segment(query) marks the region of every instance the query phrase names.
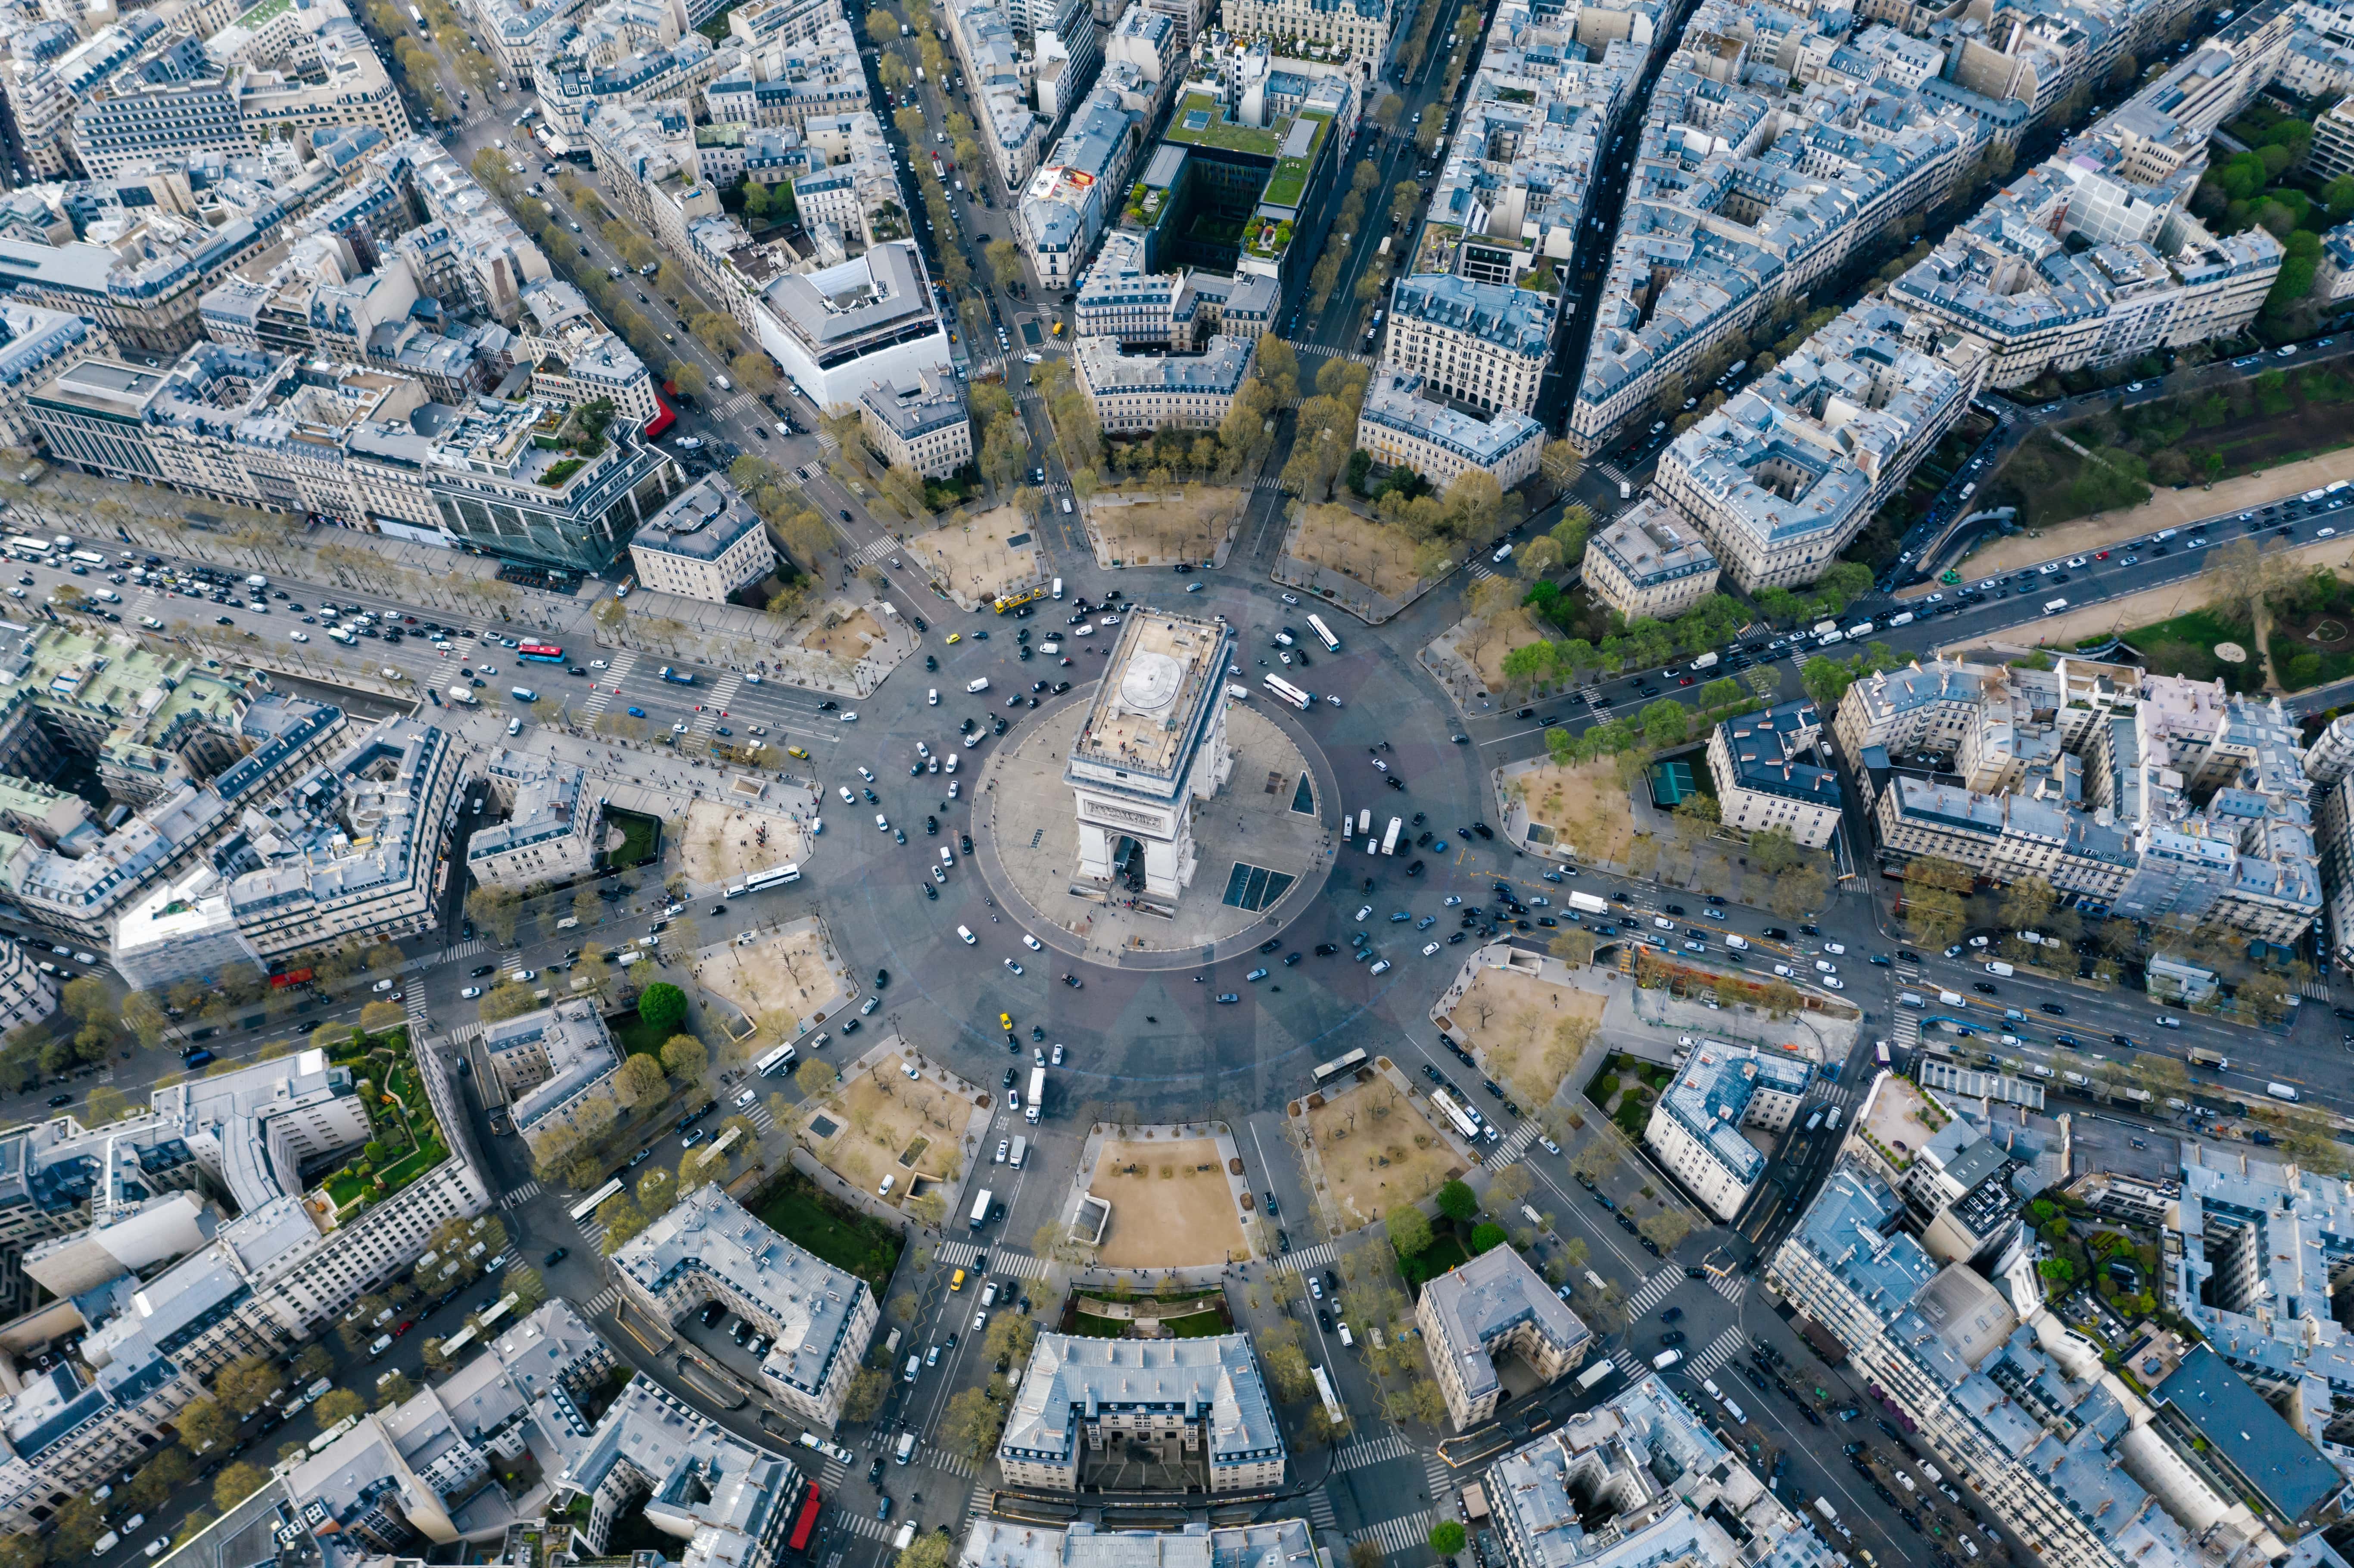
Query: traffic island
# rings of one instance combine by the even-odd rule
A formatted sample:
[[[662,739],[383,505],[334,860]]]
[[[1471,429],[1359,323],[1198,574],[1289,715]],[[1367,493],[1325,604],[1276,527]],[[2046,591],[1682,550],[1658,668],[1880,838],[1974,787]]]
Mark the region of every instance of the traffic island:
[[[1478,1162],[1477,1152],[1469,1152],[1437,1125],[1436,1107],[1428,1114],[1404,1074],[1385,1056],[1337,1089],[1316,1092],[1287,1106],[1294,1147],[1299,1149],[1328,1234],[1337,1236],[1371,1224],[1399,1205],[1416,1203]]]
[[[1044,567],[1032,521],[1016,507],[1005,504],[935,529],[907,541],[904,552],[925,568],[936,585],[960,608],[970,612],[1043,580]]]
[[[1215,1272],[1255,1256],[1244,1222],[1257,1202],[1248,1188],[1239,1151],[1225,1124],[1200,1123],[1140,1127],[1097,1125],[1090,1128],[1074,1175],[1071,1199],[1065,1206],[1083,1243],[1093,1237],[1095,1267],[1167,1276],[1172,1270]]]
[[[681,871],[698,886],[722,886],[742,882],[747,876],[788,863],[799,863],[810,857],[813,845],[805,827],[790,815],[700,799],[689,807],[678,844]]]
[[[707,997],[734,1011],[729,1034],[739,1039],[753,1030],[769,1042],[780,1041],[825,1021],[857,995],[860,988],[840,959],[821,916],[807,916],[766,932],[751,931],[696,951],[693,962],[694,975]]]
[[[909,1054],[896,1047],[876,1052],[853,1065],[852,1074],[805,1104],[798,1137],[826,1168],[853,1189],[876,1196],[885,1205],[902,1207],[911,1196],[932,1196],[932,1188],[951,1186],[962,1175],[977,1092],[960,1084],[944,1083],[938,1072],[917,1065]]]
[[[1599,1034],[1610,996],[1602,991],[1580,988],[1575,978],[1581,971],[1557,960],[1500,945],[1481,949],[1432,1013],[1434,1022],[1451,1038],[1471,1049],[1482,1072],[1532,1108],[1548,1105],[1586,1046]]]
[[[974,830],[982,875],[1009,907],[1026,912],[1031,930],[1064,954],[1097,963],[1200,962],[1204,948],[1253,945],[1274,935],[1309,906],[1334,856],[1324,822],[1338,808],[1328,804],[1330,772],[1275,720],[1243,703],[1233,703],[1225,719],[1234,766],[1225,789],[1195,807],[1191,824],[1197,870],[1193,881],[1171,906],[1103,891],[1079,879],[1077,826],[1064,763],[1088,715],[1092,693],[1037,715],[983,765]]]
[[[1224,566],[1252,493],[1239,488],[1190,485],[1182,490],[1100,493],[1081,503],[1098,567],[1106,568],[1166,566],[1176,563]]]

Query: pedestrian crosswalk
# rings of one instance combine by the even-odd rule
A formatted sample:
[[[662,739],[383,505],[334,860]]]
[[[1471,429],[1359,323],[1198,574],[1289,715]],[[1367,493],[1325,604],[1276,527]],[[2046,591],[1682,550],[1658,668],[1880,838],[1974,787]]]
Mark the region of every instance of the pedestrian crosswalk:
[[[1306,1503],[1310,1521],[1320,1531],[1338,1529],[1336,1516],[1327,1491],[1320,1486],[1307,1493]]]
[[[713,411],[715,417],[726,418],[749,410],[758,401],[757,397],[749,392],[742,392],[717,406]]]
[[[586,1218],[576,1221],[576,1224],[586,1241],[592,1246],[600,1245],[608,1228],[605,1224],[593,1213]]]
[[[972,1461],[963,1457],[936,1446],[928,1446],[920,1452],[920,1462],[927,1467],[969,1478],[975,1475],[976,1467]]]
[[[1631,485],[1631,481],[1624,471],[1612,463],[1603,462],[1595,465],[1594,471],[1607,483],[1614,485]]]
[[[1374,363],[1372,356],[1364,353],[1338,350],[1326,345],[1310,343],[1294,343],[1293,346],[1298,353],[1321,357],[1334,357],[1345,359],[1357,364],[1370,366]]]
[[[1278,1261],[1279,1266],[1302,1273],[1331,1266],[1337,1259],[1336,1245],[1328,1241],[1304,1249],[1282,1255]]]
[[[1638,1381],[1649,1373],[1649,1366],[1629,1347],[1622,1345],[1609,1351],[1609,1359],[1628,1382]]]
[[[609,1285],[591,1297],[583,1305],[587,1313],[592,1316],[603,1313],[612,1308],[618,1304],[619,1295],[617,1288]]]
[[[463,939],[445,948],[442,958],[444,962],[452,961],[475,955],[486,950],[490,945],[486,939],[480,937]]]
[[[695,733],[707,736],[713,733],[742,684],[741,675],[731,672],[716,677],[708,701],[701,705],[702,709],[695,716],[692,726]]]
[[[512,1209],[517,1207],[544,1192],[543,1184],[535,1180],[530,1180],[505,1193],[499,1203],[502,1208]]]
[[[1498,1167],[1520,1158],[1534,1141],[1539,1132],[1538,1124],[1532,1120],[1523,1120],[1502,1140],[1496,1152],[1490,1157],[1490,1163]]]
[[[755,1132],[764,1136],[774,1129],[777,1124],[775,1118],[765,1100],[756,1100],[752,1105],[745,1109],[742,1113],[754,1128]]]
[[[1432,1499],[1442,1499],[1450,1494],[1455,1484],[1451,1468],[1434,1452],[1425,1452],[1421,1457],[1426,1474],[1426,1490]]]
[[[1728,1271],[1710,1274],[1709,1283],[1712,1289],[1722,1298],[1737,1305],[1745,1295],[1750,1277],[1741,1273]]]
[[[1420,1510],[1409,1515],[1382,1521],[1358,1532],[1360,1538],[1370,1536],[1379,1542],[1386,1552],[1400,1552],[1426,1546],[1434,1518],[1428,1510]]]
[[[981,1248],[964,1242],[944,1242],[938,1247],[937,1257],[943,1266],[952,1268],[975,1266],[978,1259],[986,1255],[990,1258],[990,1272],[1013,1276],[1034,1281],[1044,1281],[1046,1277],[1046,1265],[1035,1257],[1009,1249],[995,1249],[984,1254]]]
[[[1703,1350],[1690,1359],[1687,1370],[1692,1378],[1706,1378],[1739,1353],[1744,1342],[1744,1330],[1735,1324],[1725,1329]]]
[[[599,716],[619,693],[620,683],[634,668],[637,653],[632,650],[623,650],[613,658],[609,668],[596,673],[596,682],[581,708],[583,715],[592,722]]]
[[[413,1032],[422,1032],[429,1023],[426,997],[425,984],[420,975],[411,974],[404,989],[404,1006],[406,1014]]]
[[[1629,1318],[1638,1319],[1651,1311],[1683,1278],[1682,1268],[1677,1266],[1670,1266],[1655,1272],[1628,1303]]]
[[[897,555],[901,547],[897,540],[886,535],[863,546],[852,554],[847,564],[852,568],[879,563]]]
[[[1262,474],[1254,481],[1253,488],[1262,491],[1278,491],[1283,488],[1280,477]]]
[[[896,1532],[896,1527],[886,1520],[877,1519],[867,1513],[857,1513],[843,1509],[837,1516],[847,1515],[847,1526],[851,1532],[862,1538],[880,1542],[889,1541]]]
[[[1406,1458],[1414,1454],[1413,1448],[1393,1431],[1357,1436],[1335,1450],[1332,1463],[1335,1469],[1347,1471],[1383,1462]]]
[[[1914,1048],[1919,1046],[1920,1032],[1916,1016],[1909,1010],[1899,1008],[1894,1014],[1892,1024],[1892,1044],[1900,1048]]]

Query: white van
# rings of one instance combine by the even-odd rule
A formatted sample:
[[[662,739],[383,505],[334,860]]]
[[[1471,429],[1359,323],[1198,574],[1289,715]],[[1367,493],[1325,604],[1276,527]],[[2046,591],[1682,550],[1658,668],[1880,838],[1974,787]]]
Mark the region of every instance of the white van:
[[[1735,1424],[1746,1424],[1745,1411],[1731,1397],[1726,1397],[1723,1402],[1725,1409]]]
[[[1053,578],[1051,589],[1051,596],[1054,599],[1060,600],[1065,597],[1064,581],[1060,577]]]
[[[938,706],[939,697],[937,688],[928,688],[928,705]]]
[[[984,676],[970,681],[965,688],[968,694],[974,694],[990,690],[990,680]]]
[[[2063,598],[2047,601],[2042,608],[2042,614],[2049,616],[2056,614],[2067,609],[2069,601]]]
[[[1915,618],[1912,611],[1903,611],[1890,617],[1885,624],[1892,629],[1913,623]]]
[[[1354,1345],[1351,1331],[1345,1320],[1340,1320],[1337,1325],[1337,1336],[1344,1348],[1350,1348]]]
[[[1679,1363],[1682,1358],[1679,1351],[1672,1349],[1663,1351],[1653,1358],[1654,1369],[1659,1371],[1665,1371]]]
[[[2293,1086],[2280,1082],[2268,1082],[2265,1086],[2265,1092],[2269,1097],[2285,1101],[2295,1102],[2300,1098],[2298,1090]]]
[[[1072,501],[1067,497],[1063,497],[1060,502],[1061,512],[1065,514],[1070,514],[1074,510]]]
[[[960,924],[956,928],[958,935],[964,943],[969,946],[977,945],[977,937],[966,927]]]

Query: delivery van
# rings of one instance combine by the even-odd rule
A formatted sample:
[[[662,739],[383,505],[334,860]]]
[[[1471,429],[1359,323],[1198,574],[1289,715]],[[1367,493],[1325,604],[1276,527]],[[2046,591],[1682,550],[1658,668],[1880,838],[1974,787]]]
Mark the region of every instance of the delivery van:
[[[984,676],[970,681],[965,688],[969,694],[976,694],[990,690],[990,680]]]

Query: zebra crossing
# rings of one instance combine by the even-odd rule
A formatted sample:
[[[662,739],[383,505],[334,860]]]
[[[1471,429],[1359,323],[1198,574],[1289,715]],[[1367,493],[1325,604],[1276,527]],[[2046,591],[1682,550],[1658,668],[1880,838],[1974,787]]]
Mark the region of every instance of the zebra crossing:
[[[1598,721],[1608,719],[1612,706],[1603,695],[1598,685],[1589,683],[1577,688],[1577,696],[1585,702],[1593,716]]]
[[[1279,477],[1262,475],[1254,481],[1253,488],[1263,491],[1280,491],[1283,487]]]
[[[860,567],[877,564],[897,554],[901,548],[898,541],[886,535],[859,547],[849,558],[849,567],[854,570]]]
[[[776,1119],[764,1100],[757,1100],[742,1113],[753,1126],[757,1133],[764,1135],[773,1130],[777,1125]]]
[[[742,392],[719,405],[712,412],[718,418],[729,418],[751,408],[758,401],[755,396],[748,392]]]
[[[1308,1514],[1311,1524],[1319,1531],[1338,1530],[1337,1519],[1328,1493],[1321,1486],[1308,1493],[1306,1499]]]
[[[848,1513],[847,1527],[854,1535],[879,1542],[890,1541],[896,1534],[898,1527],[886,1520],[875,1518],[870,1514],[855,1513],[843,1510],[837,1511],[837,1520]]]
[[[1385,1432],[1375,1435],[1359,1436],[1335,1451],[1333,1468],[1347,1471],[1379,1463],[1409,1457],[1414,1454],[1414,1449],[1394,1432]]]
[[[2311,980],[2303,983],[2300,989],[2304,998],[2327,1003],[2333,1000],[2327,984],[2318,980]]]
[[[1749,1282],[1749,1277],[1744,1274],[1727,1272],[1720,1274],[1711,1274],[1708,1280],[1711,1288],[1726,1301],[1738,1305],[1745,1295]]]
[[[991,1272],[1008,1275],[1041,1283],[1046,1278],[1045,1265],[1035,1257],[1009,1249],[999,1249],[984,1254],[983,1249],[965,1242],[943,1242],[937,1250],[938,1261],[950,1268],[971,1268],[984,1255],[990,1258]]]
[[[1745,1340],[1744,1330],[1736,1325],[1726,1328],[1703,1350],[1691,1359],[1686,1369],[1691,1376],[1696,1379],[1707,1378],[1739,1353]]]
[[[1684,1277],[1680,1266],[1670,1266],[1655,1272],[1628,1303],[1629,1319],[1639,1319],[1658,1306]]]
[[[489,946],[488,940],[480,937],[461,940],[444,948],[442,962],[448,962],[473,956],[488,949]]]
[[[971,1478],[976,1473],[976,1466],[970,1459],[936,1446],[928,1446],[921,1450],[917,1457],[924,1466],[953,1474],[964,1478]]]
[[[615,1287],[608,1285],[582,1305],[586,1313],[594,1316],[610,1310],[618,1304],[619,1293]]]
[[[1901,1048],[1916,1048],[1920,1042],[1920,1029],[1916,1015],[1908,1009],[1899,1008],[1895,1012],[1892,1025],[1892,1045]]]
[[[593,1246],[600,1246],[608,1227],[593,1213],[586,1218],[576,1221],[577,1226],[587,1243]]]
[[[403,998],[405,1012],[413,1032],[421,1032],[429,1023],[426,997],[425,984],[420,975],[411,974],[404,989]]]
[[[1430,1498],[1437,1501],[1449,1496],[1456,1484],[1450,1467],[1434,1452],[1425,1452],[1421,1457],[1426,1473],[1426,1489]]]
[[[1609,1359],[1624,1378],[1630,1382],[1638,1381],[1649,1373],[1649,1366],[1628,1347],[1622,1345],[1609,1351]]]
[[[1434,1518],[1428,1510],[1420,1510],[1411,1514],[1379,1522],[1358,1533],[1360,1538],[1370,1536],[1378,1541],[1387,1552],[1400,1552],[1426,1546]]]
[[[1595,464],[1594,471],[1604,480],[1612,485],[1631,484],[1630,477],[1614,464],[1606,462]]]
[[[1322,357],[1341,358],[1354,363],[1370,366],[1375,363],[1372,355],[1360,352],[1338,350],[1322,344],[1301,343],[1294,343],[1293,346],[1298,353]]]
[[[529,1180],[507,1192],[500,1200],[500,1207],[506,1209],[516,1208],[541,1193],[545,1190],[543,1184],[535,1180]]]
[[[692,726],[695,733],[710,737],[719,722],[723,711],[728,707],[742,684],[741,675],[732,672],[718,677],[715,683],[709,701],[703,705],[703,711],[696,715]]]
[[[1490,1159],[1491,1162],[1499,1167],[1520,1158],[1535,1140],[1539,1131],[1538,1124],[1532,1120],[1523,1120],[1505,1138]]]
[[[1278,1260],[1279,1266],[1302,1273],[1331,1266],[1337,1260],[1337,1248],[1334,1243],[1328,1241],[1285,1255]]]
[[[621,680],[633,670],[636,658],[635,650],[623,650],[612,659],[609,669],[597,673],[597,681],[588,695],[583,702],[581,711],[591,722],[599,716],[618,694]]]

